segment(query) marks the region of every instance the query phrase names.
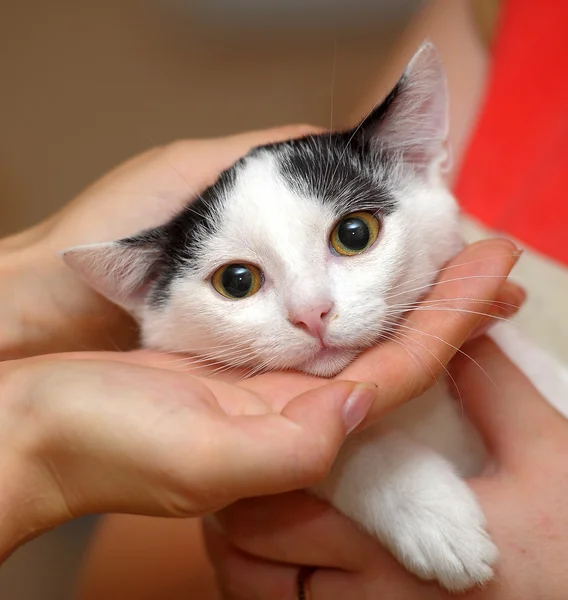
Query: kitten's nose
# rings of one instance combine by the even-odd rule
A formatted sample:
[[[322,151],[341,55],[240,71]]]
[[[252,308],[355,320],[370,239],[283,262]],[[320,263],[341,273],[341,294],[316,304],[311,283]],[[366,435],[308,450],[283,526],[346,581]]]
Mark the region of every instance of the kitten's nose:
[[[322,301],[290,311],[288,317],[291,323],[303,329],[315,338],[318,338],[323,344],[323,337],[325,333],[326,325],[325,317],[329,312],[334,304],[330,301]]]

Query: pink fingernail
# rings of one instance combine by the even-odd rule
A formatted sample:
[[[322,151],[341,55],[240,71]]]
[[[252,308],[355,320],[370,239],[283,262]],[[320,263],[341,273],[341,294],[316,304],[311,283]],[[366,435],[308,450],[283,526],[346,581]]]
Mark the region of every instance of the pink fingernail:
[[[524,249],[517,247],[515,253],[514,251],[513,256],[515,260],[515,264],[517,263],[523,254],[524,253]]]
[[[373,383],[358,383],[344,404],[342,416],[348,434],[352,432],[366,417],[373,403],[377,396],[378,387]]]

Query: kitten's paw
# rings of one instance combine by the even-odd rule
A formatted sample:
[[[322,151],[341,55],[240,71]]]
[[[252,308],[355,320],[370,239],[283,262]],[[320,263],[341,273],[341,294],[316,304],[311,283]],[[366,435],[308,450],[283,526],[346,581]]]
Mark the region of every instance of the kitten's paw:
[[[455,496],[430,507],[413,505],[408,507],[409,511],[402,516],[396,531],[390,540],[391,550],[410,572],[425,580],[435,580],[448,591],[459,592],[488,583],[493,578],[493,566],[498,556],[498,551],[485,529],[485,517],[472,492],[467,488],[467,494],[460,494],[461,498]]]

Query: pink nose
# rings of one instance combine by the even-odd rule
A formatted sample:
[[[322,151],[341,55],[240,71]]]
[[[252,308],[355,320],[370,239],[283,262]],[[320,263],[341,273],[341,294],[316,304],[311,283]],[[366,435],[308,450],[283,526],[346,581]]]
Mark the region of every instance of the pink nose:
[[[299,327],[304,329],[315,338],[319,339],[323,342],[323,337],[325,333],[326,325],[325,318],[333,306],[331,301],[323,301],[288,312],[290,322]]]

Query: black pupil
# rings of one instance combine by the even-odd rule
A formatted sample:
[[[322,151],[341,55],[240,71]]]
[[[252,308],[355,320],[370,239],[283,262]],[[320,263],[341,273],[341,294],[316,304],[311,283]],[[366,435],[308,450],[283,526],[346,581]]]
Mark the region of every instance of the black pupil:
[[[250,269],[246,266],[235,264],[227,267],[223,273],[221,281],[226,292],[231,296],[237,298],[243,298],[249,293],[253,284],[253,275]]]
[[[339,225],[337,235],[342,245],[349,250],[364,250],[368,245],[370,238],[370,233],[368,225],[363,219],[354,217],[343,220]]]

